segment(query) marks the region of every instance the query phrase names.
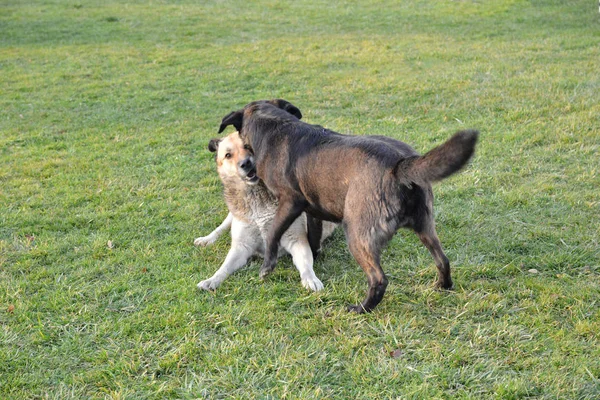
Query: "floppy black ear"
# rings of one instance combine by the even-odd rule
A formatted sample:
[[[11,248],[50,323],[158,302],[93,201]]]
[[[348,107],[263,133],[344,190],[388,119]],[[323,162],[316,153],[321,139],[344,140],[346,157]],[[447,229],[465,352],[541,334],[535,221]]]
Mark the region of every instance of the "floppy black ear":
[[[237,131],[241,131],[243,119],[243,110],[239,110],[237,111],[233,111],[223,118],[218,133],[222,133],[228,125],[233,125]]]
[[[218,138],[214,138],[216,139],[211,139],[208,145],[208,150],[211,152],[216,152],[218,148],[219,144],[222,139]]]
[[[285,100],[281,99],[276,99],[271,101],[271,103],[300,119],[302,118],[302,114],[298,107],[295,106],[289,102]]]
[[[295,116],[299,119],[302,119],[302,115],[301,111],[297,107],[290,103],[289,103],[285,106],[284,110]]]

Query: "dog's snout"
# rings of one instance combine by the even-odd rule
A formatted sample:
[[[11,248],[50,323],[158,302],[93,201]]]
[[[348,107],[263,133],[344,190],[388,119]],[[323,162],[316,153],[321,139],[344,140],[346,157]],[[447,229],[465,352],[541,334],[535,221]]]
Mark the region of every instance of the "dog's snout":
[[[253,168],[254,164],[252,158],[253,157],[247,157],[239,162],[238,165],[242,170],[247,171]]]

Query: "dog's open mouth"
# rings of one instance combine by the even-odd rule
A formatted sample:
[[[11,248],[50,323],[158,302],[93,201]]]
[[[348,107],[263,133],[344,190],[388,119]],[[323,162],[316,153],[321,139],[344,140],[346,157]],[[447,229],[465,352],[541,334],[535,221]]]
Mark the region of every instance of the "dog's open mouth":
[[[246,182],[250,184],[254,184],[258,182],[259,179],[256,173],[256,169],[253,168],[253,169],[248,172],[244,178]]]

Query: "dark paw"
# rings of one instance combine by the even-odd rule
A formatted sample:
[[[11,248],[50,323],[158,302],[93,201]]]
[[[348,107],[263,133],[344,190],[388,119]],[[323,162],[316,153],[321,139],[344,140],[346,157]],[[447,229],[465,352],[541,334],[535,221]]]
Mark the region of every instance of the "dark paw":
[[[348,305],[347,307],[347,311],[350,312],[354,312],[358,314],[361,314],[367,312],[367,310],[365,310],[361,304],[357,305]]]
[[[264,263],[259,272],[259,278],[262,279],[263,279],[272,273],[274,269],[274,266],[265,266]]]
[[[440,281],[438,280],[435,285],[435,288],[439,290],[452,290],[453,288],[453,283],[451,280],[445,281]]]
[[[313,261],[317,259],[317,258],[321,253],[321,248],[316,249],[318,250],[312,252],[313,257]]]

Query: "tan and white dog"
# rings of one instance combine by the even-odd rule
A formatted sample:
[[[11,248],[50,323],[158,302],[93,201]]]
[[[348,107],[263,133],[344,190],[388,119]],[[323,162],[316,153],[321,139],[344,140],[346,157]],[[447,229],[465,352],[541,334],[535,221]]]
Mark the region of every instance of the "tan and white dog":
[[[243,144],[237,131],[221,139],[212,139],[209,144],[209,150],[216,153],[217,170],[224,187],[224,196],[229,212],[222,224],[207,236],[197,238],[193,243],[197,246],[207,246],[215,242],[226,230],[231,229],[232,244],[224,262],[211,278],[199,282],[197,288],[205,290],[214,290],[230,275],[244,266],[253,255],[264,256],[266,236],[272,224],[278,205],[277,199],[268,190],[256,174],[254,159],[251,149]],[[289,228],[281,238],[280,243],[282,248],[279,252],[279,256],[288,253],[292,256],[293,263],[299,271],[302,285],[306,288],[316,292],[324,287],[313,271],[313,255],[318,249],[311,249],[308,238],[307,217],[303,212]],[[323,221],[320,243],[332,233],[337,224]]]

